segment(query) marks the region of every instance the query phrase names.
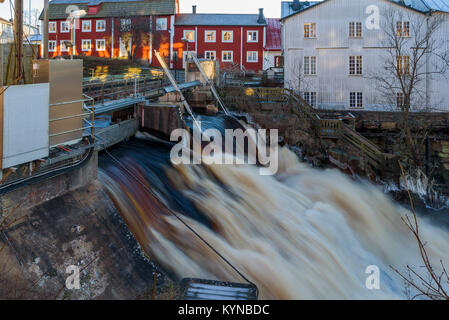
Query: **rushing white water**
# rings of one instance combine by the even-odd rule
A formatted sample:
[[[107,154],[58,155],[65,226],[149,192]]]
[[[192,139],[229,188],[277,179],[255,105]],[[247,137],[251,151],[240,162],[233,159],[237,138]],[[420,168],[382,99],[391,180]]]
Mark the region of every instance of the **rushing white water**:
[[[165,175],[174,189],[190,200],[209,221],[211,227],[187,217],[186,221],[252,281],[258,285],[262,299],[397,299],[406,298],[403,281],[389,266],[403,270],[407,264],[424,273],[416,241],[401,219],[407,212],[372,185],[356,183],[336,170],[318,170],[300,162],[293,152],[283,147],[280,151],[280,167],[277,176],[260,176],[257,166],[241,165],[178,166],[166,169]],[[136,237],[150,257],[180,278],[189,277],[242,282],[239,276],[166,210],[160,202],[169,203],[169,195],[160,195],[158,201],[126,176],[106,170],[100,176]],[[420,219],[420,231],[434,265],[438,267],[441,258],[449,266],[449,231]],[[366,288],[366,267],[376,265],[381,270],[379,291]],[[123,159],[132,171],[151,185],[155,181],[145,176],[145,170],[136,162]]]

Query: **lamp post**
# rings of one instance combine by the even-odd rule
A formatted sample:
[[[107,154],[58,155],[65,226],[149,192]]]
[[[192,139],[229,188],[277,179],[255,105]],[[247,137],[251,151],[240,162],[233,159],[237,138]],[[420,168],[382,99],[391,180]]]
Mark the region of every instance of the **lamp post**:
[[[74,44],[75,38],[75,31],[76,27],[75,23],[75,19],[78,19],[86,15],[86,11],[84,10],[75,10],[70,12],[70,18],[71,38],[71,60],[73,60],[74,51],[75,49],[75,42]]]

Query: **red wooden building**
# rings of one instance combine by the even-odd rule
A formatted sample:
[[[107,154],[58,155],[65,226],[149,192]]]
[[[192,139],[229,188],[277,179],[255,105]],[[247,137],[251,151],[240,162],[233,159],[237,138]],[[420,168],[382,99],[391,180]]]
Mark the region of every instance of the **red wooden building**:
[[[178,58],[177,68],[182,68],[184,64],[185,54],[188,51],[196,52],[199,57],[218,60],[222,68],[231,67],[236,67],[248,70],[258,71],[263,69],[263,53],[266,40],[266,30],[267,22],[261,8],[259,14],[197,14],[195,5],[192,14],[181,14],[177,16],[175,22],[174,51]]]
[[[74,55],[81,55],[110,58],[131,58],[143,60],[153,66],[160,66],[153,54],[153,50],[158,50],[162,56],[168,57],[172,56],[172,49],[173,39],[171,30],[174,30],[175,15],[179,13],[179,0],[51,0],[49,7],[49,54],[50,58],[62,55],[69,55],[72,38],[74,44],[73,51]],[[74,27],[73,35],[70,29],[71,22],[68,16],[73,11],[82,16],[78,19],[73,22]]]

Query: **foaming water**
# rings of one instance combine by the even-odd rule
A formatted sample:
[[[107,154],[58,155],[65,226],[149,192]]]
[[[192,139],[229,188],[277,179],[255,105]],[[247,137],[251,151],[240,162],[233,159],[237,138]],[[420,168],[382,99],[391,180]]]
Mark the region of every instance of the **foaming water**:
[[[171,214],[170,210],[181,213],[189,224],[251,280],[258,285],[262,299],[393,299],[407,298],[403,293],[404,283],[389,266],[403,270],[406,265],[421,267],[421,263],[416,242],[400,218],[407,213],[374,186],[354,182],[335,170],[316,170],[300,162],[294,153],[285,148],[280,150],[279,173],[275,176],[260,176],[257,166],[241,165],[187,165],[171,166],[169,160],[170,144],[155,143],[142,139],[134,139],[129,143],[113,150],[113,154],[136,176],[155,192],[156,198],[103,154],[99,176],[135,236],[147,254],[167,270],[180,278],[190,277],[242,282],[241,278]],[[428,244],[429,253],[436,266],[449,255],[447,243],[449,235],[448,231],[421,220],[420,230],[423,238]],[[366,289],[366,267],[376,265],[380,270],[380,290]]]

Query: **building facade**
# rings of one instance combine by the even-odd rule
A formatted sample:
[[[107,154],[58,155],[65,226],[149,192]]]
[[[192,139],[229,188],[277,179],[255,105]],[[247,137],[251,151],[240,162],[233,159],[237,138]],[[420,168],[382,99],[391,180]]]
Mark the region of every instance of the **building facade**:
[[[449,51],[449,0],[440,0],[437,6],[435,1],[408,0],[326,0],[321,2],[284,2],[282,24],[283,49],[285,61],[285,86],[300,92],[309,103],[318,108],[331,109],[397,110],[401,94],[399,87],[395,95],[387,96],[380,91],[379,84],[374,75],[379,74],[385,62],[389,57],[389,48],[385,46],[385,20],[389,12],[393,12],[400,18],[393,22],[397,32],[401,33],[400,37],[408,46],[407,50],[412,49],[414,36],[413,29],[414,21],[426,21],[439,15],[444,21],[433,36],[441,45],[439,53],[443,55]],[[421,73],[426,74],[416,86],[420,93],[416,105],[423,110],[449,110],[448,71],[444,74],[432,74],[433,69],[439,62],[429,55],[425,58]],[[409,70],[411,57],[404,54],[396,57],[398,67]],[[436,7],[429,7],[429,3],[433,3]]]
[[[179,0],[148,0],[144,1],[132,0],[52,0],[49,7],[49,58],[70,54],[72,49],[74,55],[82,55],[107,58],[122,58],[126,59],[131,57],[146,62],[152,66],[160,66],[153,54],[156,49],[161,55],[169,60],[172,55],[175,14],[179,13]],[[71,22],[68,14],[74,11],[80,16]],[[73,40],[73,49],[69,46]],[[75,26],[72,33],[71,25]]]
[[[271,68],[282,68],[283,66],[282,46],[281,41],[281,26],[280,19],[269,18],[267,19],[266,38],[266,43],[264,48],[263,71]]]
[[[247,70],[259,71],[263,69],[263,59],[264,49],[266,42],[266,28],[267,24],[262,8],[258,14],[197,14],[194,6],[194,13],[190,14],[182,14],[176,17],[175,26],[174,49],[177,53],[178,59],[177,68],[183,68],[187,51],[196,52],[198,57],[215,60],[219,60],[221,68],[237,68]]]

